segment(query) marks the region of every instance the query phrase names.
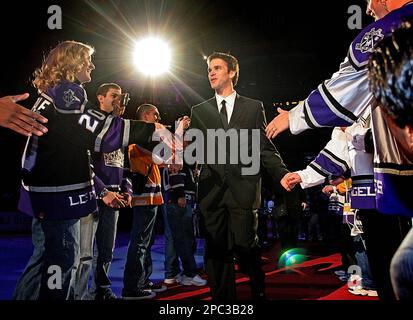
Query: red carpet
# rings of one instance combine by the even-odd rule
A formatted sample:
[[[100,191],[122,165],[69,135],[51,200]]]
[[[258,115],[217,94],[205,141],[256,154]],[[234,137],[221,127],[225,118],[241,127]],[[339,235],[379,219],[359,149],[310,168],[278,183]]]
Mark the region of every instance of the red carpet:
[[[301,259],[301,262],[287,264],[287,266],[279,266],[279,246],[277,243],[264,253],[262,257],[263,269],[266,275],[267,297],[270,300],[378,300],[378,298],[372,297],[355,296],[347,291],[347,283],[340,281],[333,271],[338,269],[341,265],[340,255],[337,253],[328,253],[328,249],[323,248],[323,243],[311,244],[303,243],[298,250],[302,255],[295,255]],[[157,295],[156,299],[161,300],[181,300],[185,299],[206,300],[210,300],[209,287],[202,287],[174,285],[169,287],[167,291]],[[250,300],[249,278],[240,273],[237,273],[237,291],[238,299],[243,300]]]

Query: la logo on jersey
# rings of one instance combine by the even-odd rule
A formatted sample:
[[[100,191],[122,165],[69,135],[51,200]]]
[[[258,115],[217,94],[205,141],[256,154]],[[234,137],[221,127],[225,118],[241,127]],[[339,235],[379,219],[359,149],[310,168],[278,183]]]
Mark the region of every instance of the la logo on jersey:
[[[382,39],[385,37],[382,33],[382,29],[375,30],[375,28],[372,28],[368,33],[367,31],[360,42],[356,44],[355,48],[363,53],[367,53],[368,52],[372,53],[374,50],[375,45]]]
[[[76,96],[73,90],[69,89],[70,90],[64,91],[63,96],[63,101],[65,102],[65,106],[68,108],[75,102],[80,102],[80,99],[76,97]]]

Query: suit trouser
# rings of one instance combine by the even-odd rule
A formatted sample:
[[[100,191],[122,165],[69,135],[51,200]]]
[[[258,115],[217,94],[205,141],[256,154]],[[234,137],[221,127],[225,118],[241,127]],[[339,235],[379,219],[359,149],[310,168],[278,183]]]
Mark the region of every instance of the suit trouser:
[[[261,257],[257,234],[258,217],[258,213],[256,209],[251,209],[231,208],[226,205],[224,199],[212,210],[202,210],[202,216],[206,231],[205,238],[206,242],[205,265],[212,297],[213,300],[236,300],[235,272],[234,267],[234,253],[237,259],[241,272],[246,273],[250,278],[251,291],[253,299],[260,299],[264,298],[265,285],[265,276],[261,267]],[[223,199],[227,198],[229,191],[227,190],[224,195]]]
[[[299,189],[296,188],[289,192],[281,190],[283,196],[279,199],[283,201],[283,205],[277,206],[273,209],[277,225],[278,233],[281,244],[282,251],[297,247],[298,241],[298,230],[299,218],[301,214],[301,203],[300,198]],[[279,209],[283,208],[283,210]]]

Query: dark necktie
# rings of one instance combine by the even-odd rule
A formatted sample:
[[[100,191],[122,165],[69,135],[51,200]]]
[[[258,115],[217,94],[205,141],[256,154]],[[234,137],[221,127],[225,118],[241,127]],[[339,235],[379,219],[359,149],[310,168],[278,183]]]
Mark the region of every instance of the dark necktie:
[[[220,116],[223,123],[224,129],[227,130],[228,126],[228,117],[226,107],[226,101],[224,100],[221,102],[222,106],[222,107],[220,111]]]

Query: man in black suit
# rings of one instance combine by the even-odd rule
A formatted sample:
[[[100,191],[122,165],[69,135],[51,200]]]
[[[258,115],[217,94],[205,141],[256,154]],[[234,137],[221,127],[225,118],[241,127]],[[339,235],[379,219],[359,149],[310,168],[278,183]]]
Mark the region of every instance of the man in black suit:
[[[239,68],[237,59],[229,54],[214,53],[207,58],[210,87],[216,91],[214,97],[192,108],[191,121],[191,129],[199,129],[203,135],[204,160],[199,178],[198,199],[206,232],[206,242],[205,265],[213,300],[234,300],[236,296],[234,261],[235,254],[241,271],[249,275],[253,299],[265,299],[264,274],[261,267],[261,259],[257,234],[257,210],[260,206],[261,176],[261,166],[265,168],[281,189],[280,180],[288,171],[275,147],[265,134],[266,121],[262,102],[238,95],[234,89],[238,79]],[[214,135],[218,132],[238,136],[239,147],[235,140],[217,143]],[[233,151],[240,152],[242,162],[242,153],[252,155],[250,164],[241,163],[233,159]],[[212,155],[215,149],[215,158],[223,155],[224,161],[218,162]]]

